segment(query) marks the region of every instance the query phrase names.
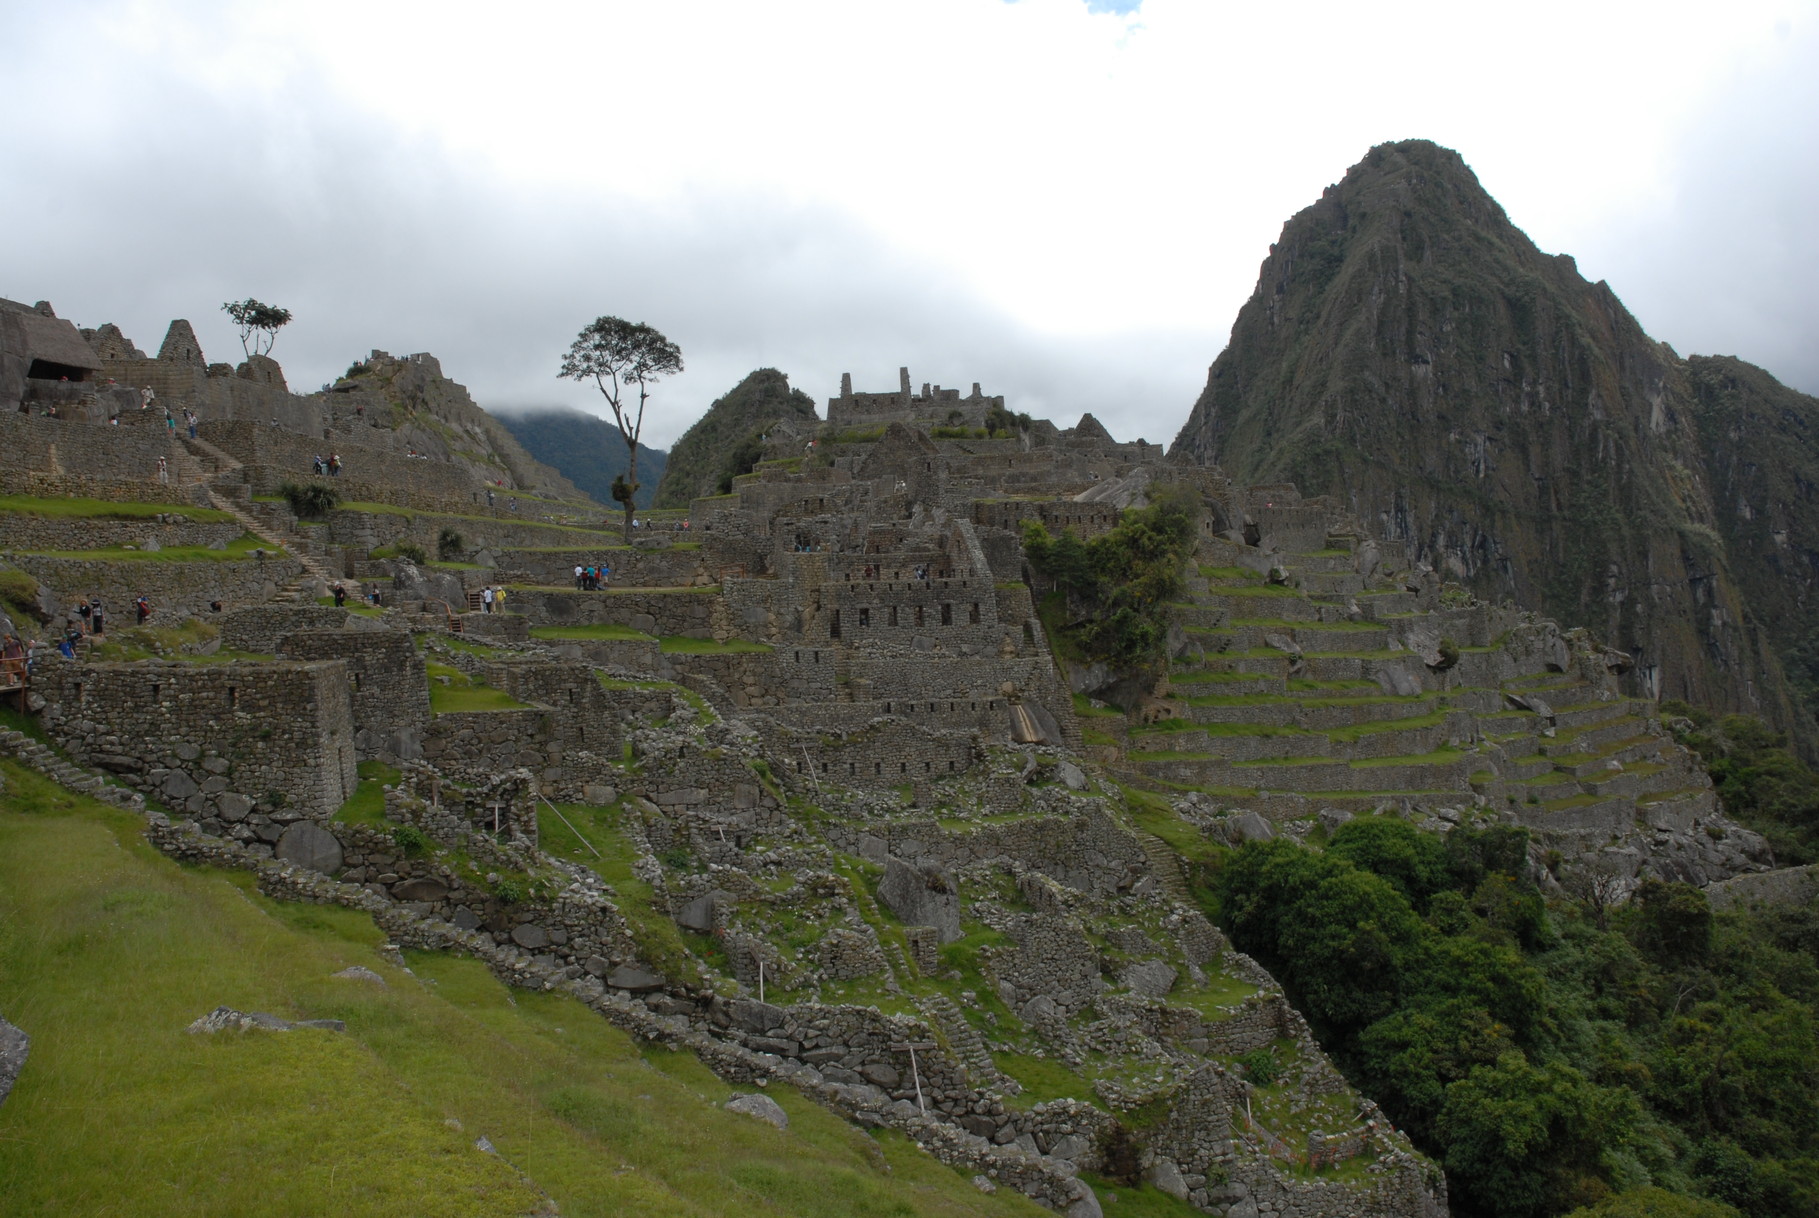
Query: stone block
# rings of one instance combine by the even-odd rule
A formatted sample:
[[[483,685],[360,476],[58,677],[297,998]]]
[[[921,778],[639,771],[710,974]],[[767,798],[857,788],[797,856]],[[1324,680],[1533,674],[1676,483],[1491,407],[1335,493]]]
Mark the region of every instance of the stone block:
[[[446,897],[449,891],[447,885],[438,880],[430,878],[417,878],[403,881],[393,886],[392,893],[395,898],[402,901],[417,901],[436,902]]]
[[[514,927],[510,933],[512,940],[520,947],[533,951],[547,946],[550,942],[549,934],[542,927],[532,923],[525,923]]]
[[[724,1105],[726,1110],[741,1113],[766,1122],[781,1130],[789,1128],[789,1118],[779,1104],[768,1096],[754,1093],[737,1094]]]
[[[275,854],[279,859],[326,874],[331,874],[340,869],[343,862],[343,852],[339,840],[330,832],[315,822],[301,821],[279,832],[276,826],[261,827],[273,830],[273,836],[268,838],[263,831],[258,835],[264,840],[275,841]]]
[[[618,966],[606,977],[605,982],[609,987],[636,992],[643,992],[660,989],[664,986],[665,980],[661,975],[633,966]]]
[[[936,927],[943,942],[951,942],[961,937],[961,907],[956,885],[951,875],[942,868],[932,865],[917,867],[892,855],[887,858],[885,876],[878,890],[878,899],[907,925]]]

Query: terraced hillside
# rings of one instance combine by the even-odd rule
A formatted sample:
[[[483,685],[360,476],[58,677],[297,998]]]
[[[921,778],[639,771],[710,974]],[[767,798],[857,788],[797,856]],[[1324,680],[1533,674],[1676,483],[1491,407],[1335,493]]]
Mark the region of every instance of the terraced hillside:
[[[1383,574],[1345,538],[1332,538],[1333,548],[1264,556],[1254,547],[1212,536],[1202,541],[1187,599],[1172,608],[1181,629],[1168,677],[1172,716],[1128,727],[1115,769],[1159,793],[1199,796],[1198,806],[1239,807],[1285,825],[1384,809],[1419,810],[1449,822],[1491,817],[1533,830],[1538,856],[1583,860],[1631,879],[1645,873],[1701,884],[1771,862],[1761,838],[1726,821],[1698,759],[1677,744],[1655,718],[1653,703],[1621,694],[1616,676],[1622,660],[1534,615],[1484,604],[1420,579]]]

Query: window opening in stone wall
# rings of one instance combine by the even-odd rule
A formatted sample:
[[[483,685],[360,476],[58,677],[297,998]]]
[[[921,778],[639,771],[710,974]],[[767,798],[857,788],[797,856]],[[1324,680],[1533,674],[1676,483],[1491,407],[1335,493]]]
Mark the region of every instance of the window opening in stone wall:
[[[941,607],[941,623],[944,627],[953,625],[952,616],[952,603],[943,603]]]
[[[874,771],[875,775],[881,775],[882,769],[881,762],[874,762]]]
[[[830,638],[837,639],[841,638],[841,612],[838,608],[832,611],[830,621]]]
[[[359,692],[360,688],[360,675],[357,671],[350,674],[351,686],[354,692]],[[572,690],[571,692],[571,701],[572,699]]]
[[[816,650],[812,652],[813,663],[817,665],[819,664],[819,651]]]
[[[954,772],[956,769],[956,762],[952,760],[948,760],[948,768],[950,772]]]
[[[160,696],[161,686],[154,683],[151,687],[151,700],[155,703],[159,701]]]
[[[230,708],[237,707],[237,687],[229,686],[227,691],[228,697],[228,704]]]
[[[900,762],[900,774],[907,773],[907,762]]]
[[[898,616],[898,607],[894,605],[889,608],[889,625],[895,627],[899,625]]]
[[[976,625],[981,623],[981,612],[979,603],[972,603],[970,607],[969,618],[969,623]]]
[[[869,627],[869,609],[861,607],[858,612],[858,623],[861,628]]]
[[[914,622],[915,626],[920,627],[924,625],[924,609],[922,605],[917,605],[914,611]]]

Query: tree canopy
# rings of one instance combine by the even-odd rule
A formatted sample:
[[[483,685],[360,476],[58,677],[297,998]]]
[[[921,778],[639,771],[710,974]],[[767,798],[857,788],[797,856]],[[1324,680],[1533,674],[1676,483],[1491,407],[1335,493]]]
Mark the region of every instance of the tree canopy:
[[[683,357],[679,347],[653,327],[611,316],[601,316],[580,331],[561,363],[557,376],[582,382],[592,381],[606,401],[627,448],[627,471],[613,482],[612,495],[625,508],[625,541],[631,542],[634,498],[638,490],[637,453],[651,387],[660,378],[683,371]],[[635,408],[628,395],[635,387],[637,394]]]
[[[222,306],[238,328],[243,350],[247,357],[268,354],[275,344],[276,332],[292,320],[292,313],[287,309],[265,304],[250,297],[243,301],[225,302]]]

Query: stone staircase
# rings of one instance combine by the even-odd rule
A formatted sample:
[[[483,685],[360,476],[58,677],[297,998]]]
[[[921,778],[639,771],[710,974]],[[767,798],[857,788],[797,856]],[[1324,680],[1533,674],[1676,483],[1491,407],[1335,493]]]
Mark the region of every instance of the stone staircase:
[[[0,751],[69,790],[88,795],[123,808],[144,810],[144,798],[139,794],[108,783],[102,778],[68,761],[52,748],[17,729],[0,728]]]
[[[307,546],[280,540],[272,529],[225,495],[211,487],[206,491],[211,504],[234,518],[251,534],[265,541],[279,551],[288,553],[304,567],[304,575],[292,581],[279,591],[274,600],[279,602],[314,603],[314,587],[317,583],[330,584],[337,578]]]
[[[1159,838],[1140,829],[1132,829],[1131,832],[1148,860],[1151,873],[1164,893],[1174,900],[1192,906],[1196,906],[1176,852]]]
[[[948,1047],[965,1071],[971,1084],[977,1089],[1015,1096],[1022,1091],[1019,1083],[998,1071],[983,1038],[967,1019],[956,1004],[945,995],[937,992],[915,995],[914,1001],[925,1017],[947,1042]]]

